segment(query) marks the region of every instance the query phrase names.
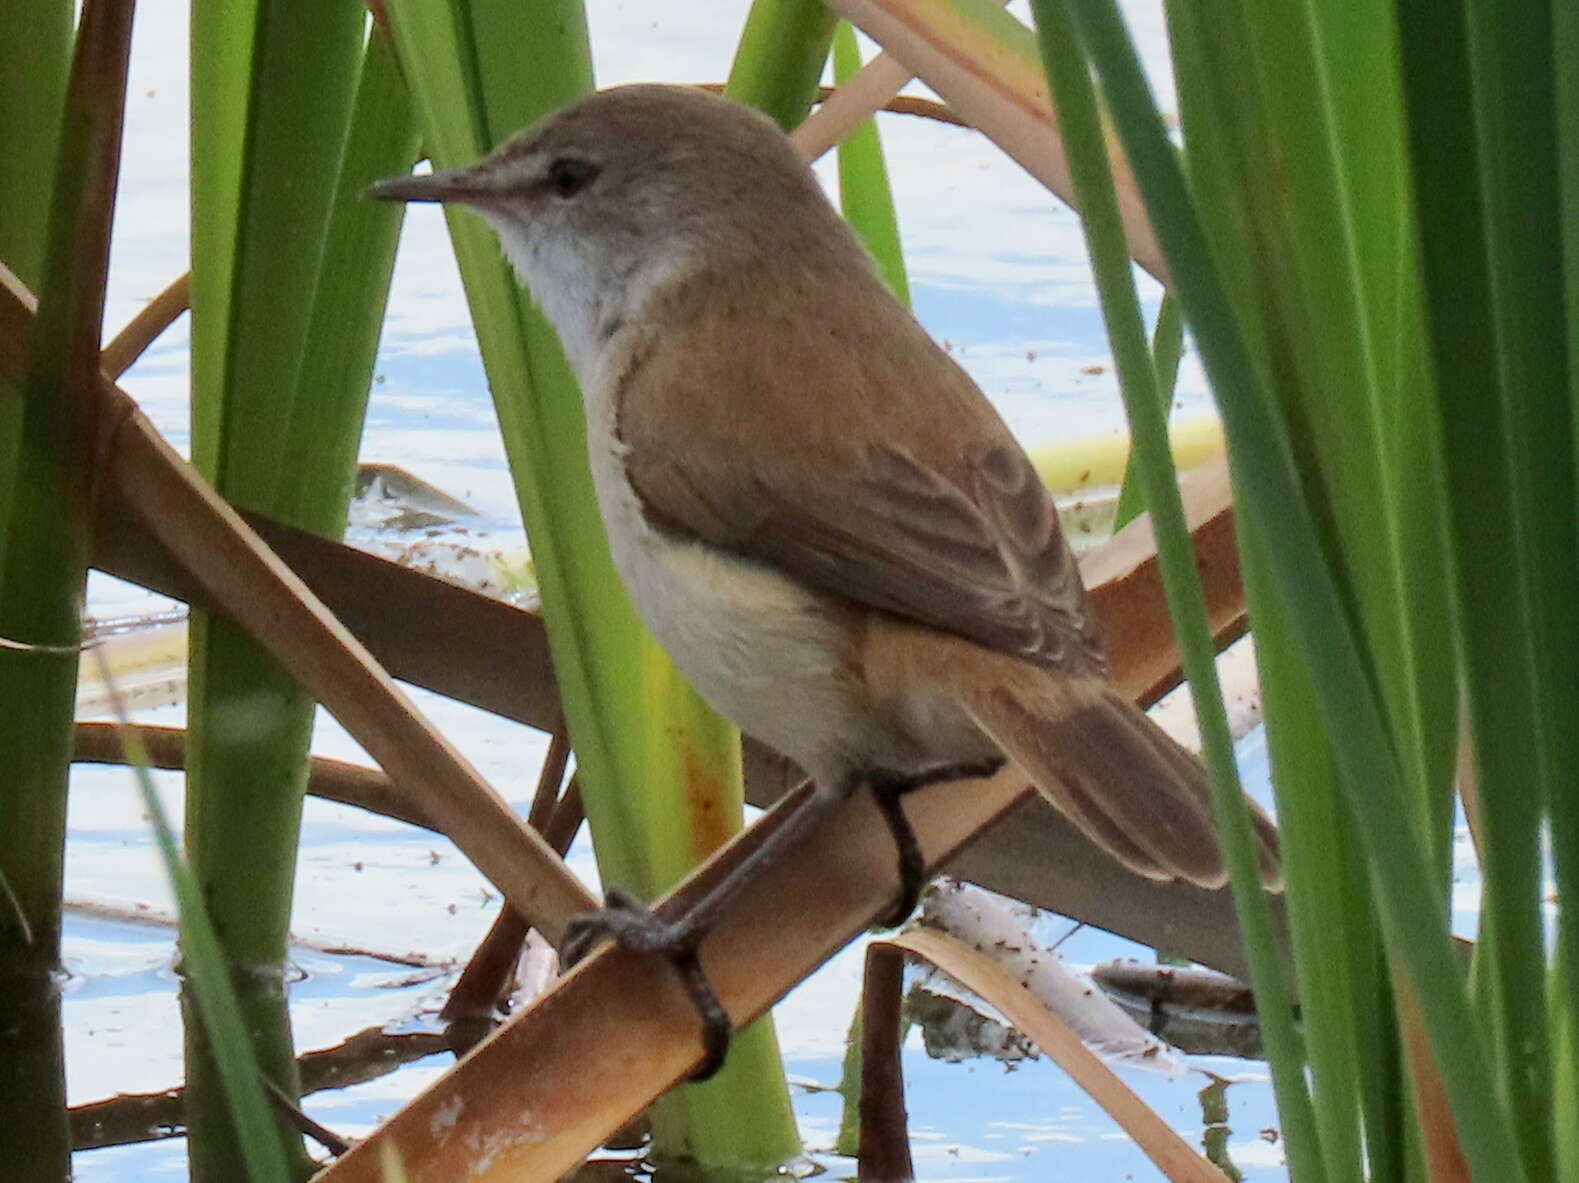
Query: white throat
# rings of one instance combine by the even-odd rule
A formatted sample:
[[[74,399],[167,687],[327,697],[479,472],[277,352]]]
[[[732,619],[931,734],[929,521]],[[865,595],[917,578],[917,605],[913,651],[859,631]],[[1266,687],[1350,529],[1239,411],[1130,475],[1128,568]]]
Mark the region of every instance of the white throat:
[[[674,275],[683,261],[672,254],[668,258],[625,256],[618,266],[604,264],[559,233],[539,234],[506,217],[484,214],[497,233],[504,253],[520,280],[555,329],[569,361],[585,393],[591,396],[607,348],[622,329],[633,324],[653,292]]]

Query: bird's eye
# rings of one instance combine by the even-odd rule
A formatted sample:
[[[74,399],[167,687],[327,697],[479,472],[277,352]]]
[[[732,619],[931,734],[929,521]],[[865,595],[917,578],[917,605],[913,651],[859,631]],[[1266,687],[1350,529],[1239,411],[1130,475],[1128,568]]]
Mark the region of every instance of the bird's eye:
[[[547,172],[548,187],[560,198],[570,198],[585,188],[598,174],[598,167],[587,160],[573,157],[561,157],[551,163]]]

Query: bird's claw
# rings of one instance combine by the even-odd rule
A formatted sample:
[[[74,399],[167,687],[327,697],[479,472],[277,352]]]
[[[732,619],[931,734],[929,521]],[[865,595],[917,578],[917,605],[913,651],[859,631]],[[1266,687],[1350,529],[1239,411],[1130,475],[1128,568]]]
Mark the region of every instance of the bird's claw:
[[[914,911],[926,882],[925,861],[914,831],[902,808],[902,793],[873,784],[874,799],[886,822],[896,847],[900,887],[894,906],[876,922],[881,928],[894,928],[903,924]]]
[[[1002,757],[978,761],[940,766],[917,775],[874,774],[868,778],[873,796],[887,824],[897,849],[900,887],[894,907],[878,921],[879,927],[892,928],[902,925],[915,910],[927,880],[925,861],[913,828],[903,810],[901,802],[904,796],[918,789],[951,781],[993,776],[1005,765]]]
[[[560,953],[567,969],[580,962],[601,940],[608,939],[627,951],[660,955],[673,964],[703,1024],[704,1059],[688,1078],[693,1082],[707,1080],[723,1065],[734,1026],[700,964],[697,951],[703,932],[684,920],[668,923],[626,892],[611,888],[606,894],[604,908],[573,918],[567,925]]]

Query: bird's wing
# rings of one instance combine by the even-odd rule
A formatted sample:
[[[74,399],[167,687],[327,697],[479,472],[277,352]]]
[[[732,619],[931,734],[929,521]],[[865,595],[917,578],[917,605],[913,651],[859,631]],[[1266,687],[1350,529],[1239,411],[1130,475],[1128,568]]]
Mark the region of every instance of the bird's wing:
[[[995,650],[1064,671],[1092,667],[1099,655],[1077,566],[1063,538],[1052,500],[1021,450],[1011,442],[964,459],[965,479],[958,483],[896,445],[879,444],[831,472],[824,497],[812,502],[794,500],[759,477],[768,512],[740,550],[767,560],[816,588],[960,635]]]
[[[748,383],[763,358],[744,362],[731,374],[630,374],[618,426],[627,445],[626,472],[648,518],[656,527],[760,560],[819,591],[917,621],[1043,666],[1073,672],[1099,668],[1100,648],[1075,562],[1061,531],[1052,500],[1024,453],[972,383],[939,351],[951,395],[930,408],[913,380],[906,403],[884,422],[885,375],[833,354],[798,361],[805,381],[851,380],[838,422],[810,422],[800,407],[779,408],[801,418],[781,440],[749,422],[765,396],[749,386],[720,393],[717,383]],[[651,417],[663,414],[676,416],[662,432]]]

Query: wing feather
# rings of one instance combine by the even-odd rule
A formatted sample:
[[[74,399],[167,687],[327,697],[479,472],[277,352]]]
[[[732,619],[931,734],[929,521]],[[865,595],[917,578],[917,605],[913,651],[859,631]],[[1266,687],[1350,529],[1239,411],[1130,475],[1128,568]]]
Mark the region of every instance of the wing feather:
[[[806,319],[790,325],[762,317],[746,297],[720,325],[716,298],[707,341],[681,299],[666,318],[664,347],[635,356],[617,391],[616,431],[626,446],[625,471],[650,523],[765,562],[814,589],[953,633],[1036,664],[1071,672],[1100,668],[1100,648],[1074,559],[1064,539],[1052,500],[1023,451],[971,379],[872,280],[873,298],[858,309],[838,307],[835,294],[850,286],[820,284],[805,294]],[[811,403],[824,413],[809,416],[801,388],[814,385],[835,395]],[[780,441],[762,430],[761,423],[794,422],[797,429]],[[724,353],[715,340],[727,332],[733,348]]]
[[[1064,541],[1051,500],[1024,455],[1010,443],[963,460],[973,480],[964,488],[892,444],[867,448],[864,457],[845,466],[843,476],[816,499],[792,499],[769,478],[758,480],[763,510],[759,527],[733,541],[739,553],[767,560],[818,589],[961,635],[995,650],[1061,670],[1093,667],[1100,653],[1075,563]]]

